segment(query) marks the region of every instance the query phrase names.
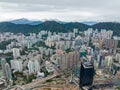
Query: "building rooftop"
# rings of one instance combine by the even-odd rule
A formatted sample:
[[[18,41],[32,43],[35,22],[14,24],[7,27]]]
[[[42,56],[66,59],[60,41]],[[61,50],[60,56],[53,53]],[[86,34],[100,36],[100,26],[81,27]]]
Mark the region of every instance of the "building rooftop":
[[[90,62],[84,62],[83,65],[84,68],[93,68],[93,64]]]

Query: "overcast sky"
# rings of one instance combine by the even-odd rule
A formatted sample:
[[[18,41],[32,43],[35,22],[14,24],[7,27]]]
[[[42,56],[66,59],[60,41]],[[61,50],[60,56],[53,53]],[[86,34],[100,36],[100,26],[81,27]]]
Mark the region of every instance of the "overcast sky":
[[[36,20],[51,19],[55,19],[65,21],[115,21],[120,22],[120,0],[0,0],[0,21],[10,20],[22,18],[26,18],[32,20],[32,19]]]

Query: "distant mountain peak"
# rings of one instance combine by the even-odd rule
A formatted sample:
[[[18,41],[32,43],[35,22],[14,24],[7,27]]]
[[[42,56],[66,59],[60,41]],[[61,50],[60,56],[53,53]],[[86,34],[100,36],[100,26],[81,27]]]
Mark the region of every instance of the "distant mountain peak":
[[[33,25],[37,25],[43,22],[39,21],[31,20],[29,20],[25,18],[19,18],[21,19],[16,19],[9,22],[16,24],[26,24]]]
[[[10,21],[12,22],[16,22],[14,23],[19,22],[30,22],[30,20],[23,18],[19,18],[21,19],[17,19]]]
[[[44,19],[40,21],[39,20],[30,20],[25,18],[16,19],[8,22],[10,22],[15,24],[28,24],[28,25],[38,25],[38,24],[41,24],[42,22],[46,22],[46,21],[54,21],[61,24],[66,24],[67,23],[70,23],[66,21],[62,21],[58,19]],[[95,21],[83,21],[83,22],[76,22],[76,23],[82,23],[91,26],[98,23],[98,22]],[[75,22],[74,23],[75,23]]]

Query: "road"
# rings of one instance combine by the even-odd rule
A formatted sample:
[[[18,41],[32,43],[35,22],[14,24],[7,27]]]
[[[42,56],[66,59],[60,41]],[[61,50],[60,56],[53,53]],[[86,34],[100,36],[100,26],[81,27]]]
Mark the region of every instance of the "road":
[[[37,85],[47,80],[49,80],[55,77],[61,75],[59,73],[55,73],[52,75],[48,76],[45,78],[44,78],[34,81],[29,84],[27,84],[21,87],[25,88],[25,90],[30,90],[30,89],[35,87]]]

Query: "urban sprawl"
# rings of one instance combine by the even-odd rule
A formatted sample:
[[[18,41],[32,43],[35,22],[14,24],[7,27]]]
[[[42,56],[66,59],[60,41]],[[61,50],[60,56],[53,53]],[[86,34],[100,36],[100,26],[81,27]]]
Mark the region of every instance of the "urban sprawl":
[[[38,33],[33,33],[25,34],[19,33],[15,34],[10,32],[1,32],[0,35],[0,90],[119,90],[120,80],[120,41],[119,43],[120,38],[119,36],[115,36],[113,31],[111,30],[107,30],[103,29],[99,30],[94,30],[91,28],[82,32],[81,32],[76,28],[74,28],[72,32],[65,33],[59,32],[59,33],[43,30]]]

